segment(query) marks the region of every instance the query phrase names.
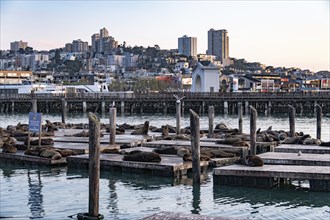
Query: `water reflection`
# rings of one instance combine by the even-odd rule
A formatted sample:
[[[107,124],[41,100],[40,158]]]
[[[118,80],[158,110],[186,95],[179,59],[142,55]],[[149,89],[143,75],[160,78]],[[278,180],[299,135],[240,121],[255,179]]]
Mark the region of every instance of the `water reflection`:
[[[28,179],[28,185],[29,189],[28,191],[29,195],[28,200],[28,206],[30,206],[31,218],[42,218],[45,214],[44,208],[43,207],[43,196],[41,192],[43,186],[41,180],[40,170],[36,171],[37,173],[36,179],[33,178],[35,178],[33,174],[29,169],[27,173]]]
[[[110,209],[110,213],[114,215],[111,217],[116,219],[118,216],[119,211],[118,204],[118,198],[116,190],[116,180],[109,180],[109,194],[110,192],[109,200],[107,208]]]
[[[192,207],[193,209],[191,211],[192,214],[199,214],[201,210],[200,204],[201,202],[201,197],[200,199],[201,194],[201,190],[200,186],[201,187],[199,183],[193,183],[192,193],[193,195]]]
[[[217,204],[248,203],[252,205],[264,204],[264,206],[274,206],[272,205],[281,206],[293,206],[291,207],[305,206],[320,207],[329,206],[330,202],[330,192],[313,192],[298,190],[291,188],[284,188],[284,187],[272,189],[260,189],[254,188],[238,187],[224,186],[214,185],[213,189],[214,203]]]

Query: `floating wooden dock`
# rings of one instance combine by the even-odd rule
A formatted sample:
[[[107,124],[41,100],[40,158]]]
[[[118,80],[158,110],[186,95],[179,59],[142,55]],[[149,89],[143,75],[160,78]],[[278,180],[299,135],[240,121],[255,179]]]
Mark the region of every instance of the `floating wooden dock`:
[[[50,158],[46,158],[37,156],[27,155],[24,154],[25,151],[19,151],[19,150],[15,153],[5,153],[1,152],[0,155],[1,160],[4,160],[14,162],[18,162],[30,164],[36,164],[52,166],[59,165],[66,165],[67,163],[66,158],[64,157],[58,160],[53,160]]]
[[[300,156],[299,157],[297,153],[283,153],[273,152],[269,152],[267,153],[259,154],[258,156],[262,158],[265,164],[270,164],[291,165],[295,165],[316,166],[329,166],[328,169],[330,169],[330,154],[308,154],[304,153]]]
[[[123,161],[123,155],[117,154],[100,154],[100,161],[101,169],[109,169],[118,168],[123,171],[132,172],[150,172],[154,175],[165,176],[180,177],[188,174],[188,170],[192,169],[192,162],[184,162],[183,159],[175,155],[171,156],[167,155],[161,155],[161,162],[157,163],[153,162],[145,162],[127,161]],[[89,155],[76,155],[67,157],[68,167],[80,167],[84,166],[88,167],[89,159]],[[201,165],[203,172],[205,172],[209,163],[205,161],[201,161]]]
[[[319,146],[315,145],[307,145],[289,144],[282,144],[282,145],[275,147],[274,151],[276,152],[291,153],[298,153],[300,150],[302,153],[317,154],[330,154],[330,147]]]
[[[226,185],[247,186],[261,188],[272,188],[278,185],[281,179],[302,180],[309,180],[310,184],[310,189],[317,191],[330,191],[330,167],[326,166],[311,166],[279,165],[265,165],[261,167],[249,167],[242,165],[233,165],[229,166],[217,168],[213,170],[214,184]]]

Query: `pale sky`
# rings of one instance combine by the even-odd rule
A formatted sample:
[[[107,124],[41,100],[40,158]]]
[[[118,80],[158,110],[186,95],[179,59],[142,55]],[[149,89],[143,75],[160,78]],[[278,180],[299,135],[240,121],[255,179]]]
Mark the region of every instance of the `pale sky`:
[[[198,53],[205,53],[207,48],[207,31],[212,28],[216,30],[221,29],[227,29],[229,38],[229,57],[243,58],[251,62],[260,62],[266,65],[293,67],[315,71],[330,70],[329,57],[330,50],[329,41],[329,0],[289,1],[187,1],[95,1],[84,0],[80,1],[59,1],[1,0],[0,31],[1,50],[10,49],[10,42],[22,40],[28,42],[28,45],[38,50],[47,50],[62,47],[67,43],[77,39],[88,41],[91,45],[91,35],[98,32],[103,27],[108,29],[110,34],[121,44],[126,40],[126,45],[151,46],[158,44],[161,49],[173,49],[178,47],[178,38],[186,35],[197,38]]]

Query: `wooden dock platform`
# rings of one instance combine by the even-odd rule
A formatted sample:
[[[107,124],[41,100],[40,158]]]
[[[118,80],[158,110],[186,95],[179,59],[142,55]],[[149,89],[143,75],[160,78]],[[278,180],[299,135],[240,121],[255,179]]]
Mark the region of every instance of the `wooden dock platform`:
[[[231,165],[229,166],[222,167],[213,169],[213,176],[215,184],[226,185],[247,186],[260,188],[272,188],[278,185],[281,179],[302,180],[309,180],[310,184],[310,189],[317,191],[330,191],[330,168],[327,166],[312,166],[280,165],[265,165],[261,167],[249,167],[242,165]]]
[[[209,148],[220,149],[234,152],[238,152],[243,156],[244,156],[248,155],[248,147],[238,147],[230,145],[221,144],[217,144],[214,142],[204,142],[200,141],[200,147],[203,148]],[[154,140],[156,141],[152,141],[143,143],[143,146],[148,147],[155,148],[163,146],[176,146],[187,147],[191,147],[191,141],[173,140]]]
[[[316,166],[329,166],[328,169],[330,169],[330,154],[310,154],[304,153],[300,156],[299,157],[297,153],[288,153],[270,152],[266,152],[268,153],[259,154],[258,156],[262,158],[265,164],[270,164],[291,165],[295,165]]]
[[[303,153],[316,154],[330,154],[330,147],[319,146],[315,145],[307,145],[289,144],[282,144],[274,148],[274,152],[297,153],[300,151]]]
[[[184,162],[183,159],[175,155],[161,155],[161,162],[157,163],[153,162],[145,162],[127,161],[123,161],[123,155],[119,154],[100,154],[100,161],[101,169],[109,169],[118,168],[123,171],[132,172],[151,172],[153,175],[164,176],[180,177],[188,174],[188,170],[192,169],[192,162]],[[68,167],[73,167],[77,166],[80,167],[84,166],[88,167],[89,155],[76,155],[67,157]],[[208,165],[208,161],[201,161],[201,166],[204,173]]]
[[[62,158],[58,160],[53,160],[50,158],[45,158],[37,156],[27,155],[24,154],[25,151],[21,151],[19,150],[15,153],[5,153],[1,152],[0,155],[0,159],[2,160],[14,162],[18,162],[30,164],[36,164],[52,166],[59,165],[66,165],[67,163],[67,161],[65,157]]]

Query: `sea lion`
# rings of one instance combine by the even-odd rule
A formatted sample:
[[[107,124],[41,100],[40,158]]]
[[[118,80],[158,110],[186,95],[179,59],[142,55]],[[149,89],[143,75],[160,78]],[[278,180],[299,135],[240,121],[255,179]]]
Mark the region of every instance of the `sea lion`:
[[[161,158],[159,154],[155,152],[145,152],[141,151],[133,154],[128,155],[124,155],[123,160],[124,161],[130,161],[147,162],[160,162],[161,160]]]
[[[301,144],[308,145],[320,145],[321,144],[321,140],[319,139],[311,138],[307,138],[301,142],[303,143]]]
[[[117,148],[105,148],[107,149],[102,149],[101,152],[102,153],[117,154],[121,153],[119,152],[121,151]]]
[[[263,166],[263,164],[264,164],[262,159],[258,156],[254,155],[249,155],[244,158],[241,158],[234,162],[237,164],[240,164],[253,167],[259,166]]]
[[[169,135],[169,129],[167,125],[163,126],[162,127],[162,136],[165,137]]]
[[[41,145],[53,145],[54,143],[53,139],[51,138],[44,138],[42,139],[41,140]],[[30,140],[30,145],[39,145],[39,140],[37,139],[33,139],[35,140]],[[26,139],[24,143],[26,145],[28,145],[28,140]]]
[[[303,141],[307,138],[308,138],[312,137],[308,134],[304,134],[306,135],[293,137],[286,138],[283,142],[283,144],[303,144]]]
[[[58,160],[62,158],[61,154],[57,151],[53,149],[45,149],[41,151],[39,155],[41,157],[47,158],[51,158],[53,160]]]
[[[56,151],[60,153],[62,157],[65,157],[73,155],[77,155],[77,152],[73,150],[69,149],[53,149]]]
[[[178,149],[177,152],[177,156],[182,157],[186,154],[187,155],[191,154],[191,152],[189,151],[190,150],[184,147],[182,147]]]
[[[131,135],[146,135],[148,134],[149,126],[149,121],[145,121],[145,122],[142,127],[139,128],[131,133]]]
[[[7,143],[4,143],[2,147],[2,152],[5,153],[16,153],[17,149],[15,146]]]
[[[200,154],[200,161],[209,161],[211,159],[208,155],[202,154]],[[183,157],[183,161],[192,161],[192,156],[189,152],[189,154],[184,154]]]
[[[220,140],[216,141],[216,144],[226,144],[233,145],[235,143],[244,141],[240,138],[234,137],[228,137],[223,140]]]
[[[54,131],[58,131],[58,129],[53,123],[48,120],[44,120],[46,121],[46,126],[45,124],[46,130],[47,132]]]
[[[158,147],[153,150],[153,152],[160,154],[165,154],[176,155],[178,150],[178,148],[173,146],[167,146],[161,145],[163,146]]]

